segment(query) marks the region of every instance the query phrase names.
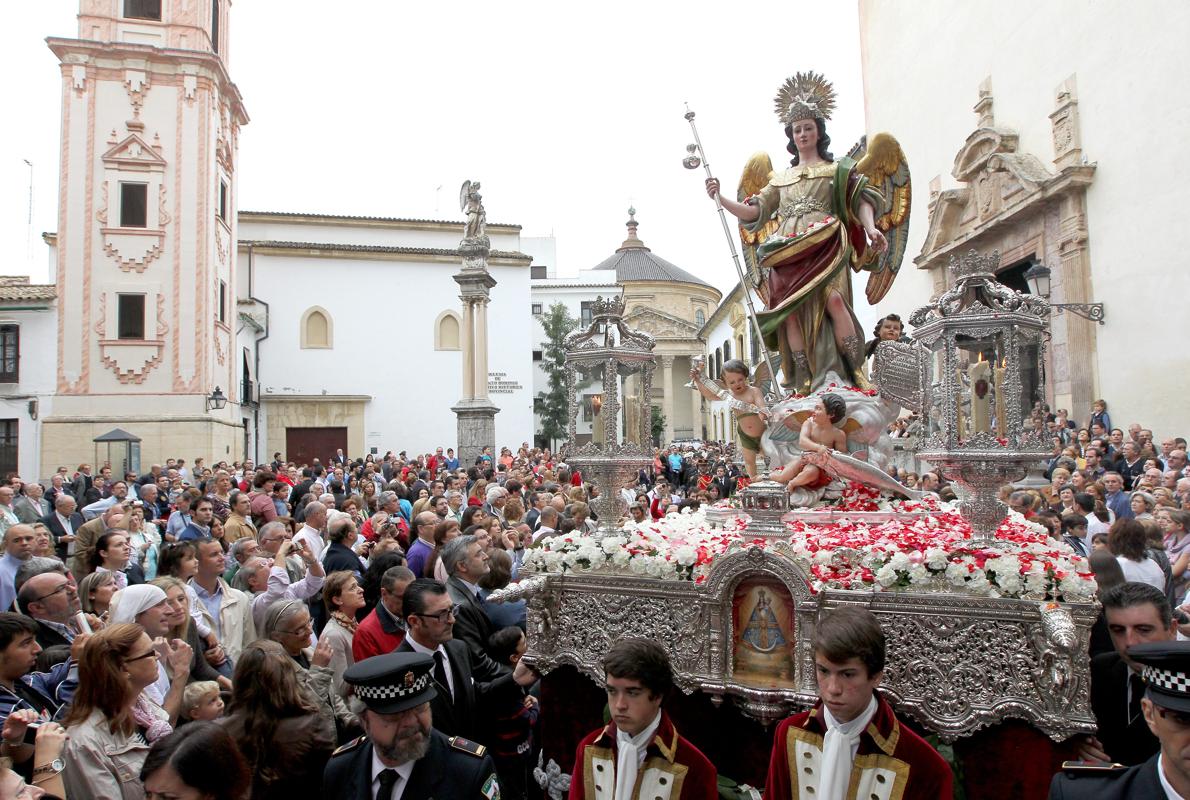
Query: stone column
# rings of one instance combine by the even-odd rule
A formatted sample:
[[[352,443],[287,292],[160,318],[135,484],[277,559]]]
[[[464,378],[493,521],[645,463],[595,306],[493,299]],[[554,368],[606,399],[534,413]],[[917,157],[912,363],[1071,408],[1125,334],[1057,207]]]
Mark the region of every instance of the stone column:
[[[674,355],[662,355],[660,359],[662,374],[663,399],[662,409],[665,416],[665,425],[662,446],[666,446],[674,439],[674,414],[676,406],[674,399],[673,374]]]
[[[697,439],[704,439],[703,429],[702,406],[702,394],[697,390],[690,390],[692,414],[692,419],[693,437]]]
[[[474,371],[474,360],[475,352],[473,303],[464,299],[463,306],[463,316],[461,336],[461,343],[463,358],[463,399],[467,400],[475,398]]]
[[[475,349],[474,382],[475,388],[474,397],[488,399],[488,368],[487,313],[488,299],[480,299],[476,304],[475,323],[476,345]]]
[[[490,290],[496,283],[487,270],[487,259],[491,247],[487,236],[463,238],[458,249],[464,263],[461,271],[452,277],[461,288],[460,297],[464,305],[463,342],[463,398],[451,409],[456,413],[458,437],[457,450],[461,464],[471,465],[482,452],[484,447],[496,448],[494,418],[499,411],[488,399],[486,313]]]

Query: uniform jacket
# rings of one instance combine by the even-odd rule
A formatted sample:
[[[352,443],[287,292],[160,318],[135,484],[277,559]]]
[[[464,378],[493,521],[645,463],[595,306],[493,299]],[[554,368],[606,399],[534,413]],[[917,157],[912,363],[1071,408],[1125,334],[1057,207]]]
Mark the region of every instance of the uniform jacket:
[[[433,728],[428,753],[416,762],[402,796],[402,800],[494,800],[500,796],[494,763],[484,748],[468,741],[446,736]],[[364,736],[336,751],[327,765],[322,786],[322,797],[328,800],[372,800],[371,777],[373,746]]]
[[[716,769],[702,752],[679,734],[666,713],[662,710],[662,717],[652,742],[647,747],[645,760],[638,771],[634,800],[713,800],[719,797]],[[570,787],[569,800],[612,800],[615,791],[617,754],[617,730],[613,722],[587,736],[578,745]]]
[[[454,686],[454,698],[452,703],[450,689],[435,682],[437,696],[430,701],[435,728],[447,735],[455,735],[482,742],[487,738],[482,728],[483,721],[491,717],[491,712],[507,709],[510,701],[523,696],[523,692],[510,673],[493,670],[494,664],[489,658],[486,663],[474,663],[465,643],[452,639],[444,644]],[[396,652],[415,652],[407,638],[398,648]]]
[[[900,724],[888,702],[877,694],[878,710],[863,733],[853,765],[846,800],[951,800],[953,793],[951,769],[942,757],[918,735]],[[784,720],[776,730],[764,796],[766,800],[815,800],[821,766],[826,728],[822,718],[822,701],[810,710]]]
[[[1142,714],[1137,714],[1130,724],[1128,719],[1127,690],[1130,669],[1115,650],[1094,657],[1091,661],[1091,706],[1098,725],[1098,737],[1108,755],[1114,761],[1129,766],[1143,763],[1158,752],[1160,744],[1150,730]]]
[[[1137,800],[1141,798],[1151,798],[1155,800],[1165,797],[1158,773],[1158,755],[1153,755],[1147,762],[1126,769],[1107,772],[1096,770],[1067,770],[1054,776],[1051,784],[1049,796],[1050,800],[1077,800],[1083,798],[1098,800]]]

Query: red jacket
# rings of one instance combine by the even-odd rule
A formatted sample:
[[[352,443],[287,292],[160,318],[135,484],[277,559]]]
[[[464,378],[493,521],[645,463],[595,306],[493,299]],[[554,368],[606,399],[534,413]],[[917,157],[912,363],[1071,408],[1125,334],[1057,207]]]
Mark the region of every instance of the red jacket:
[[[662,710],[662,717],[653,740],[647,748],[645,760],[638,772],[637,788],[632,800],[715,800],[719,797],[716,769],[701,751],[678,734],[667,714]],[[614,722],[586,736],[578,745],[568,800],[594,800],[598,797],[611,797],[615,789],[615,772],[617,753],[616,728]]]
[[[382,604],[378,604],[359,624],[352,639],[352,655],[355,663],[374,656],[392,653],[405,639],[405,630],[397,622]]]
[[[953,797],[952,772],[946,761],[922,738],[899,723],[889,703],[877,694],[878,710],[861,736],[859,747],[854,761],[846,800],[877,798],[881,800],[949,800]],[[812,709],[784,720],[776,730],[764,795],[765,800],[783,800],[814,795],[803,791],[803,787],[818,787],[818,768],[821,763],[825,729],[820,702]]]

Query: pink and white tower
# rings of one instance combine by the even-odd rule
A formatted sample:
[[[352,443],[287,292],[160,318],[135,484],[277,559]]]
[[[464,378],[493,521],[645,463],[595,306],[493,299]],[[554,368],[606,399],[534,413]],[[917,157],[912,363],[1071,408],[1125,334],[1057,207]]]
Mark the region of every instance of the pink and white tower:
[[[92,439],[118,426],[140,437],[143,468],[168,456],[240,459],[245,442],[243,381],[237,379],[236,184],[239,130],[249,119],[228,71],[228,0],[80,0],[78,39],[49,38],[47,43],[59,60],[62,79],[61,165],[58,228],[49,241],[55,252],[59,316],[57,391],[51,414],[43,420],[42,474],[59,465],[91,459]],[[210,401],[217,387],[229,402]]]

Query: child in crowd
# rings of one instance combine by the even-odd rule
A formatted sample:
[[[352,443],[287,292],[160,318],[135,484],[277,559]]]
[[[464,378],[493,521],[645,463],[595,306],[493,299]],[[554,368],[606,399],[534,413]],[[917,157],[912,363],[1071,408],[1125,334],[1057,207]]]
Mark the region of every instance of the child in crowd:
[[[186,685],[183,696],[183,716],[192,721],[214,721],[222,716],[224,708],[224,702],[221,697],[219,684],[214,681],[199,681]]]
[[[491,746],[489,752],[496,764],[502,796],[512,798],[525,798],[529,772],[535,762],[533,732],[539,713],[538,699],[530,694],[524,700],[506,708],[496,708],[491,727]],[[527,647],[527,641],[523,630],[516,626],[508,626],[493,633],[489,638],[489,652],[496,661],[515,668]]]

